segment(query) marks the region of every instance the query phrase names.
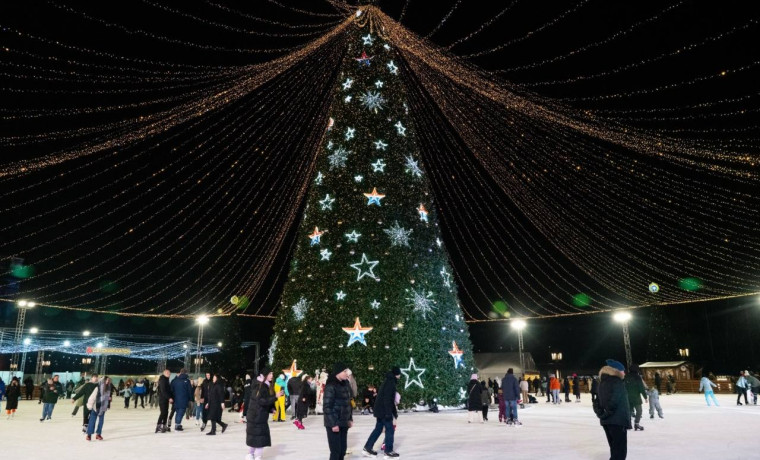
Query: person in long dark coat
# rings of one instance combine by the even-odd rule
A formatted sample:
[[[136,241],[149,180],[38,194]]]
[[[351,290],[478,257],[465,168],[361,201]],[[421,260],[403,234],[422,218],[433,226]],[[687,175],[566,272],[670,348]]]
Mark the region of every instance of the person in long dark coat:
[[[296,419],[294,423],[299,429],[305,429],[302,422],[308,415],[309,406],[313,392],[310,385],[313,378],[307,374],[304,374],[301,379],[300,393],[296,404],[295,413]]]
[[[593,403],[594,412],[600,420],[600,424],[603,428],[610,448],[610,460],[625,460],[627,453],[627,430],[631,429],[631,419],[627,391],[623,380],[625,376],[623,364],[615,360],[608,359],[605,366],[599,371],[599,379],[598,396]]]
[[[581,395],[580,380],[576,373],[573,376],[573,392],[576,399],[576,403],[581,401]]]
[[[252,382],[250,399],[246,403],[247,407],[246,424],[246,444],[249,448],[249,456],[257,460],[261,460],[264,447],[271,446],[271,438],[268,424],[269,414],[273,411],[276,399],[285,394],[283,389],[278,394],[274,394],[272,381],[274,377],[272,372],[268,367],[264,367],[255,381]]]
[[[9,384],[6,389],[6,413],[9,418],[13,417],[18,407],[18,401],[20,397],[21,393],[21,389],[18,378],[14,377]]]
[[[328,377],[323,396],[324,425],[326,430],[330,452],[329,460],[343,460],[346,454],[347,446],[347,432],[353,425],[351,400],[352,396],[352,390],[349,380],[351,370],[344,363],[338,362],[333,365],[333,372]]]
[[[477,374],[472,374],[467,390],[468,394],[467,402],[468,418],[468,423],[471,423],[475,421],[479,421],[483,424],[482,415],[482,405],[481,398],[482,388],[478,378]]]
[[[218,374],[214,374],[212,378],[212,384],[208,393],[208,399],[206,403],[206,407],[208,411],[208,418],[212,425],[210,433],[209,431],[206,435],[216,435],[216,426],[218,423],[221,427],[221,431],[223,434],[229,425],[221,421],[221,419],[224,407],[225,395],[225,390],[224,385]]]

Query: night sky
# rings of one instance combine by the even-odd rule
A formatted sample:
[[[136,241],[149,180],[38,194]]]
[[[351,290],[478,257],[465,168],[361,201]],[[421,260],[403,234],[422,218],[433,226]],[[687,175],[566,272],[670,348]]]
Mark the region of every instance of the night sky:
[[[219,185],[204,185],[228,174],[211,161],[175,157],[175,152],[189,152],[205,143],[203,138],[184,139],[179,127],[148,139],[116,146],[102,154],[80,158],[13,179],[0,176],[0,257],[6,270],[11,257],[21,257],[44,278],[2,284],[3,298],[11,298],[32,289],[55,305],[85,306],[105,311],[161,314],[215,312],[224,285],[246,286],[252,307],[244,313],[268,316],[275,314],[293,250],[298,221],[286,228],[282,217],[255,228],[263,242],[277,241],[277,246],[234,252],[221,248],[240,245],[236,231],[260,224],[240,217],[274,208],[278,196],[295,196],[296,186],[284,186],[282,176],[295,175],[303,140],[319,131],[320,106],[303,94],[281,92],[283,88],[295,88],[303,70],[335,77],[315,56],[217,112],[220,117],[237,117],[246,112],[263,121],[239,148],[253,150],[269,142],[257,134],[289,128],[286,140],[269,148],[286,154],[285,164],[268,155],[252,162],[250,170]],[[505,15],[474,37],[450,49],[461,57],[508,42],[512,44],[500,51],[470,58],[470,62],[509,81],[526,94],[561,100],[575,111],[643,110],[635,115],[621,116],[616,122],[650,130],[703,130],[683,136],[758,153],[758,25],[745,25],[759,14],[744,2],[551,2],[429,2],[379,1],[378,6],[413,32],[443,47],[458,41],[513,4]],[[0,46],[14,50],[1,59],[0,167],[83,146],[100,136],[127,136],[136,125],[119,125],[120,121],[166,110],[183,101],[192,84],[166,87],[160,78],[144,80],[137,71],[119,81],[121,61],[63,48],[29,38],[33,36],[119,56],[162,63],[167,72],[191,69],[205,86],[224,83],[223,69],[268,62],[288,52],[249,53],[238,50],[300,47],[317,37],[270,37],[234,32],[241,28],[280,34],[282,28],[225,12],[219,5],[276,21],[308,26],[341,20],[328,2],[287,0],[282,3],[328,17],[301,13],[267,2],[160,1],[164,7],[198,17],[201,21],[175,15],[150,0],[89,5],[60,2],[4,2],[0,7]],[[760,296],[750,296],[668,306],[665,311],[678,347],[689,347],[694,360],[722,373],[760,367],[759,333]],[[439,198],[441,223],[464,309],[480,320],[475,307],[490,310],[494,301],[529,302],[525,295],[491,282],[513,273],[506,259],[466,249],[487,243],[496,233],[475,223],[464,245],[453,244],[470,221],[452,208],[453,199]],[[624,358],[622,332],[609,313],[530,320],[524,343],[538,365],[547,364],[552,351],[562,351],[567,368],[594,371],[606,357]],[[100,331],[195,336],[192,320],[169,318],[126,318],[115,315],[44,308],[31,311],[26,324],[77,331],[85,324]],[[469,324],[475,352],[516,351],[517,339],[505,320]],[[736,182],[667,165],[665,170],[745,194],[749,203],[757,203],[757,169],[748,168],[749,179]],[[494,201],[485,204],[471,196],[456,202],[489,214],[489,206],[511,211],[530,233],[534,228],[516,204],[489,182],[481,186]],[[566,84],[539,84],[602,72],[660,55],[732,30],[730,34],[695,49],[619,73]],[[622,298],[566,259],[547,236],[536,233],[537,242],[574,277],[599,292]],[[635,309],[631,330],[634,361],[646,361],[649,332],[649,308]],[[243,318],[245,340],[258,340],[266,350],[273,323],[272,318]],[[732,247],[703,264],[720,268],[719,257],[745,251],[751,260],[760,261],[760,241],[755,222],[754,232],[744,233],[748,247]],[[14,136],[35,135],[108,124],[107,130],[70,137],[53,136],[26,143],[15,142]],[[525,269],[536,284],[567,287],[529,259]],[[119,110],[62,117],[55,110],[122,105]],[[499,243],[510,256],[520,257],[521,237],[501,234]],[[224,134],[218,118],[200,117],[194,131]],[[110,78],[88,84],[66,79],[66,71],[106,75]],[[759,284],[757,262],[736,290],[746,294]],[[16,317],[12,304],[0,302],[0,322],[12,328]],[[703,111],[647,112],[649,108],[677,107],[708,102]],[[243,208],[224,208],[227,194],[211,195],[213,186],[240,197]],[[493,267],[492,280],[464,268],[486,262]],[[122,31],[118,25],[172,38],[172,43]],[[573,56],[549,64],[520,70],[521,66],[573,52]],[[720,227],[741,235],[741,225],[725,215]],[[460,148],[462,142],[441,140],[427,150]],[[741,67],[725,78],[679,83]],[[585,50],[575,51],[639,24],[634,30]],[[40,118],[4,117],[26,111],[48,111]],[[637,96],[604,99],[601,95],[639,91]],[[167,200],[177,188],[187,191],[176,204]],[[97,173],[127,157],[131,160],[102,174]],[[652,92],[640,90],[674,84],[671,90]],[[67,59],[85,62],[94,67],[66,65]],[[303,210],[303,200],[289,207],[296,215]],[[219,241],[211,250],[194,241]],[[131,63],[134,69],[152,69],[148,63]],[[328,84],[315,97],[330,98]],[[446,186],[443,180],[432,178],[433,189]],[[259,260],[272,256],[267,268],[259,268]],[[546,300],[545,311],[562,308]],[[288,118],[288,112],[300,114],[297,123]],[[171,280],[180,280],[169,289],[160,289]],[[205,205],[192,200],[213,196]],[[40,58],[55,53],[60,61]],[[428,119],[443,114],[432,108]],[[146,105],[128,106],[138,101],[154,101]],[[67,294],[60,286],[77,285]],[[431,100],[423,90],[418,100]],[[153,245],[143,253],[144,240]],[[299,32],[330,29],[292,29]],[[164,169],[176,173],[160,177]],[[191,287],[180,293],[178,285]]]

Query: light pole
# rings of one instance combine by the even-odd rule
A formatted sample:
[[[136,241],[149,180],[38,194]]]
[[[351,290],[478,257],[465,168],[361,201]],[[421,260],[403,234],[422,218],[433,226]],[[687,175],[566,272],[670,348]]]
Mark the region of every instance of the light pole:
[[[551,355],[552,361],[555,365],[559,363],[563,358],[563,356],[561,352],[552,352]],[[558,369],[555,369],[555,374],[557,379],[560,379],[560,375]]]
[[[518,335],[518,340],[519,358],[521,373],[525,374],[524,360],[523,353],[523,329],[528,325],[525,321],[521,319],[516,319],[511,321],[511,327],[517,331]]]
[[[205,325],[209,322],[209,317],[202,315],[196,318],[196,322],[198,323],[199,327],[197,342],[197,351],[195,363],[195,375],[200,375],[201,370],[202,356],[202,348],[203,330]]]
[[[35,302],[26,300],[19,300],[16,302],[17,310],[17,320],[14,335],[14,344],[19,348],[22,344],[23,329],[27,312],[27,311],[35,307]],[[19,355],[18,351],[14,351],[11,360],[12,368],[19,369],[23,372],[24,364],[19,362]],[[25,357],[25,351],[24,353],[24,359]]]
[[[626,311],[618,312],[613,315],[613,319],[617,322],[621,323],[623,328],[624,341],[626,357],[627,368],[630,370],[632,363],[632,356],[628,324],[632,317],[631,313]]]

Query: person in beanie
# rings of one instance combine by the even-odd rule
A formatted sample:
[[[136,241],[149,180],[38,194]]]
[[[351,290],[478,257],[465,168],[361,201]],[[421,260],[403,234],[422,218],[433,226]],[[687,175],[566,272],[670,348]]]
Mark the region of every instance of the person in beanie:
[[[599,379],[598,396],[593,402],[593,408],[604,430],[610,449],[610,460],[624,460],[627,455],[627,430],[631,429],[631,417],[627,391],[624,383],[625,371],[623,364],[615,360],[608,359],[605,366],[599,370]]]
[[[482,389],[477,374],[472,374],[471,379],[468,385],[468,398],[467,402],[468,416],[468,424],[479,420],[483,423],[482,416],[482,408],[481,395]]]
[[[517,380],[513,373],[513,369],[509,368],[502,381],[502,390],[507,409],[507,425],[523,425],[518,419],[517,402],[521,394]]]
[[[247,409],[246,420],[246,445],[250,448],[245,460],[261,460],[264,447],[271,446],[271,438],[268,423],[269,414],[274,410],[276,400],[284,394],[284,390],[280,390],[276,395],[273,390],[273,373],[266,365],[261,371],[255,382],[252,382],[249,399],[244,402]]]
[[[344,363],[336,362],[333,368],[333,372],[329,376],[324,390],[323,401],[324,425],[326,429],[330,453],[329,460],[344,460],[347,448],[347,431],[353,426],[351,399],[351,390],[348,380],[350,371]]]
[[[169,370],[165,369],[159,379],[157,388],[160,413],[157,423],[155,433],[159,432],[164,433],[171,430],[167,420],[168,418],[169,404],[173,402],[172,388],[169,382],[169,377],[171,374]]]
[[[376,456],[377,452],[373,450],[374,445],[382,432],[385,428],[385,437],[384,441],[385,451],[385,457],[398,457],[399,455],[393,449],[395,428],[393,422],[398,416],[395,400],[397,382],[400,377],[401,372],[399,367],[393,367],[386,375],[384,383],[381,386],[376,398],[373,410],[373,414],[376,419],[376,425],[366,442],[362,453],[366,456]]]
[[[628,395],[631,413],[635,413],[635,418],[634,427],[635,431],[643,431],[644,429],[640,424],[642,413],[642,396],[645,403],[647,400],[646,387],[640,374],[638,365],[632,364],[629,373],[625,376],[624,380]]]

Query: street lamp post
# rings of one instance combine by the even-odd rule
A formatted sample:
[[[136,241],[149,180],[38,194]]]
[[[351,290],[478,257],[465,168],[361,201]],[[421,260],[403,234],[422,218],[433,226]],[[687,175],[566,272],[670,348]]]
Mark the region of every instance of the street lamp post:
[[[205,325],[209,322],[209,317],[202,315],[196,318],[196,322],[198,323],[199,327],[197,342],[197,351],[195,363],[195,375],[200,375],[201,371],[202,355],[202,350],[203,330]]]
[[[521,319],[511,320],[511,327],[517,331],[518,335],[518,341],[519,359],[521,371],[525,375],[524,359],[523,354],[523,330],[527,324],[524,320]]]
[[[614,314],[613,319],[617,322],[621,323],[623,328],[624,342],[626,357],[627,368],[630,370],[632,363],[632,356],[628,324],[632,317],[630,312],[625,311],[623,312],[618,312]]]
[[[14,335],[14,344],[16,345],[16,349],[22,345],[23,327],[24,329],[25,317],[28,310],[34,308],[36,304],[32,301],[22,300],[16,301],[17,311],[17,320]],[[23,373],[24,364],[19,362],[19,353],[15,349],[11,359],[12,365],[15,364],[14,369],[20,369]],[[24,353],[24,359],[25,357],[25,351]]]
[[[563,356],[561,352],[552,352],[551,355],[552,361],[555,365],[559,363],[563,358]],[[557,379],[560,379],[560,374],[558,369],[555,369],[555,374]]]

